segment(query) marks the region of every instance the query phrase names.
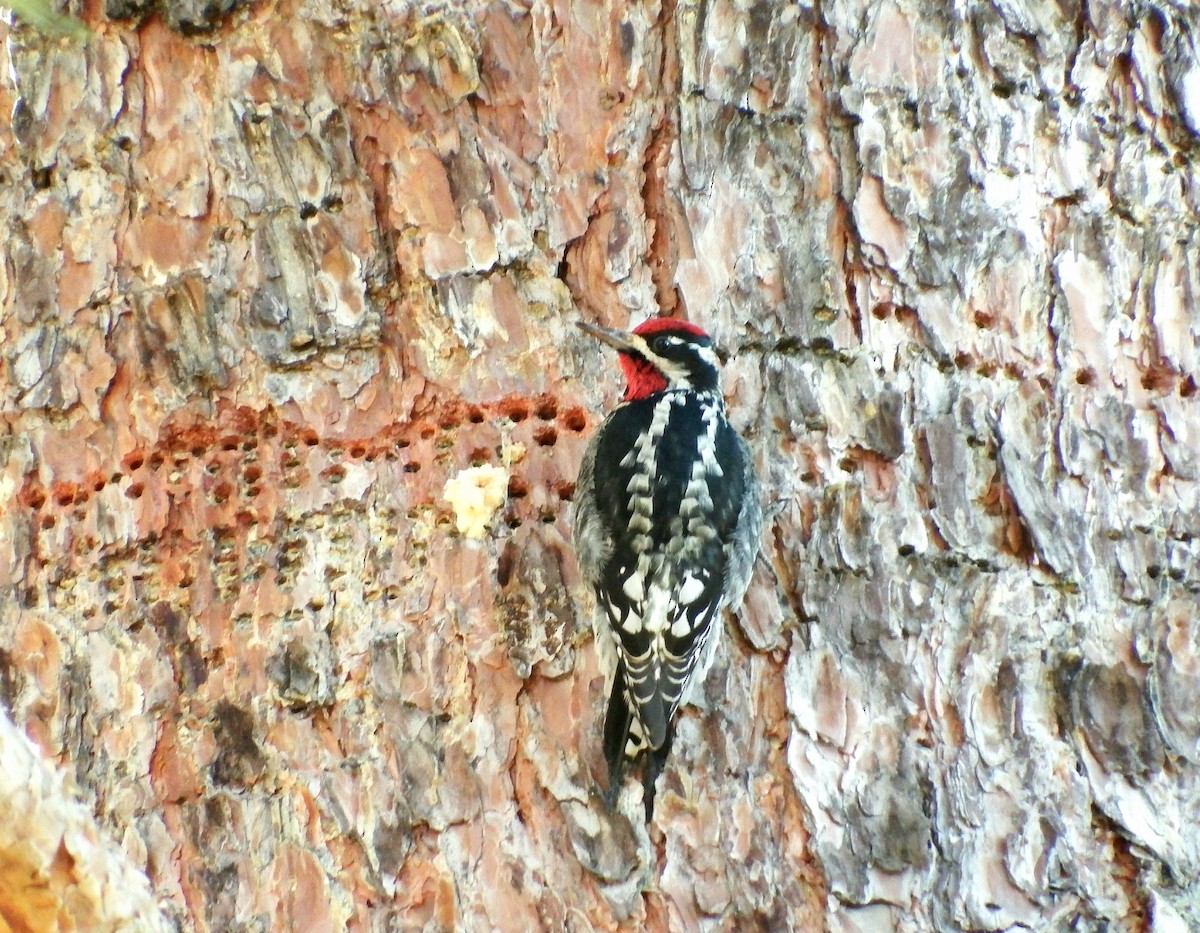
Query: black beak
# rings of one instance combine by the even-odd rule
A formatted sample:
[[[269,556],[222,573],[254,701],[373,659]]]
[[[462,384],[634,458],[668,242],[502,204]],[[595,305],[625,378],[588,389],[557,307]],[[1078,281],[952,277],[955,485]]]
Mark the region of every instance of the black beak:
[[[641,353],[641,348],[632,342],[630,334],[616,329],[603,327],[583,322],[577,322],[576,326],[588,334],[622,352]]]

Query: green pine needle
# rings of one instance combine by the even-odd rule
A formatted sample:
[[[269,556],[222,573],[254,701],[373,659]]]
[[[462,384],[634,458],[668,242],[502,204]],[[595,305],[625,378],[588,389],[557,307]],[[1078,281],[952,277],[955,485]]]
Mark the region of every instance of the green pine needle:
[[[21,19],[40,31],[50,34],[70,36],[81,40],[90,34],[89,28],[80,20],[72,16],[59,13],[52,9],[48,0],[4,0],[1,5],[10,9]]]

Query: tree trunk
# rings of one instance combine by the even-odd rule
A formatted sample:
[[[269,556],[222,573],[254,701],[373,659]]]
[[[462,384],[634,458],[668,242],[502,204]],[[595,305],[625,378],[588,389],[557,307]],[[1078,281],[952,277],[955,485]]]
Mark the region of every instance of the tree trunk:
[[[503,2],[374,4],[109,0],[77,9],[93,29],[84,42],[10,26],[0,65],[0,217],[3,221],[0,521],[0,919],[12,930],[1090,930],[1200,930],[1200,404],[1199,21],[1190,3],[1032,2]],[[725,390],[757,456],[770,521],[755,578],[696,707],[685,709],[648,829],[632,792],[610,813],[599,736],[605,698],[569,538],[568,506],[584,441],[619,391],[615,359],[571,326],[579,318],[620,326],[660,312],[700,322],[729,354]]]

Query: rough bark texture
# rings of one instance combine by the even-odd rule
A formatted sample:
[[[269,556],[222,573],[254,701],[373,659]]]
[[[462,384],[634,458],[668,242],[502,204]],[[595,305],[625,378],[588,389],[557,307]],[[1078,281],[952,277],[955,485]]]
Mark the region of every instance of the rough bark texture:
[[[0,701],[45,759],[8,773],[21,740],[0,723],[4,778],[0,837],[0,917],[13,929],[71,929],[141,909],[105,903],[107,879],[144,869],[166,922],[188,930],[1008,930],[1200,930],[1200,406],[1199,27],[1190,3],[972,2],[389,3],[112,0],[83,10],[95,33],[81,44],[10,27],[0,63],[1,228]],[[730,354],[726,390],[755,450],[773,515],[759,568],[698,709],[686,710],[651,829],[603,807],[599,731],[604,699],[565,521],[583,438],[617,390],[613,361],[570,327],[579,315],[617,325],[661,310],[702,322]],[[73,777],[105,844],[45,768],[51,762]]]
[[[134,928],[165,932],[170,929],[160,912],[145,877],[115,845],[98,832],[93,815],[64,788],[62,778],[42,758],[35,746],[5,717],[0,717],[0,876],[0,929],[6,931],[84,930],[105,933]]]

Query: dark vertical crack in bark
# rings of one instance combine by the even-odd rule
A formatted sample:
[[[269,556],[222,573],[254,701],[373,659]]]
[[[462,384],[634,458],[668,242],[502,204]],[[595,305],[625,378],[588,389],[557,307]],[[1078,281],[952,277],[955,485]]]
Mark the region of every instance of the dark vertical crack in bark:
[[[677,237],[683,233],[676,221],[678,203],[670,190],[668,174],[679,132],[678,110],[681,85],[678,45],[679,38],[675,19],[677,0],[665,0],[657,25],[663,46],[657,106],[659,111],[643,160],[644,179],[642,193],[647,223],[652,226],[647,259],[654,284],[659,313],[665,316],[674,316],[682,303],[682,297],[675,283],[678,256]]]

